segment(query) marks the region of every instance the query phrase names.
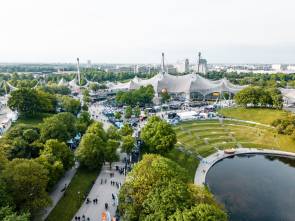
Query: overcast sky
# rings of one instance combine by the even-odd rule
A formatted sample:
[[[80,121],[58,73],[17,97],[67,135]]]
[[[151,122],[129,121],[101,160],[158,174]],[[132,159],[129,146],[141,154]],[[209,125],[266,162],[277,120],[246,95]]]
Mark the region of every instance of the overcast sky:
[[[295,0],[289,0],[133,0],[0,0],[0,62],[75,62],[75,58],[79,56],[82,63],[89,59],[93,62],[122,63],[140,63],[159,62],[162,50],[166,55],[166,60],[170,63],[187,58],[196,62],[197,52],[200,50],[209,63],[295,63]]]

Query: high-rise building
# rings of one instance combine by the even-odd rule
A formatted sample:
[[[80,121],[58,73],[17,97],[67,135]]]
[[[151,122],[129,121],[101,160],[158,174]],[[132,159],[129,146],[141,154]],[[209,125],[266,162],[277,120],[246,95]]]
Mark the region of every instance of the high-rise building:
[[[87,68],[91,68],[92,64],[91,65],[91,60],[87,60]]]
[[[179,62],[175,65],[175,67],[178,73],[189,73],[189,60],[187,59],[183,60],[185,61]]]

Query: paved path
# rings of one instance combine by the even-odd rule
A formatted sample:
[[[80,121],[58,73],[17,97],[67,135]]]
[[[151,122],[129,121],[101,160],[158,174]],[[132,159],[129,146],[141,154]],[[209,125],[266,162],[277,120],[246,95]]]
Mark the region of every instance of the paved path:
[[[61,191],[64,187],[69,185],[72,179],[76,173],[77,169],[79,166],[76,162],[76,165],[65,173],[64,177],[60,179],[53,189],[53,190],[49,195],[52,200],[52,205],[44,209],[39,216],[37,216],[35,220],[45,220],[50,213],[51,212],[62,197],[64,193],[64,191]]]
[[[104,114],[103,116],[102,112],[104,109],[104,105],[99,102],[97,103],[92,104],[94,105],[89,106],[89,110],[88,110],[91,116],[91,118],[95,120],[96,121],[102,122],[103,124],[104,129],[106,130],[112,125],[108,120],[108,119]]]
[[[288,152],[276,150],[266,149],[246,148],[237,148],[235,153],[233,154],[227,154],[220,150],[218,152],[208,156],[208,157],[202,159],[199,164],[195,174],[194,183],[200,185],[204,185],[205,181],[206,175],[209,170],[214,164],[223,159],[230,156],[249,153],[250,154],[271,154],[287,156],[294,156],[295,158],[295,153]]]
[[[87,197],[92,201],[93,199],[98,198],[98,203],[93,205],[93,202],[86,204],[86,199],[83,204],[78,211],[75,216],[80,216],[81,218],[84,214],[86,218],[90,217],[90,221],[100,221],[102,216],[101,214],[105,211],[105,203],[108,203],[109,207],[108,211],[113,218],[117,207],[117,196],[115,201],[112,200],[112,194],[117,195],[119,190],[115,185],[111,185],[111,180],[119,183],[123,184],[125,177],[124,175],[120,175],[115,169],[115,166],[124,167],[124,163],[119,162],[112,164],[112,170],[110,170],[108,163],[104,165],[91,190]],[[113,172],[115,177],[110,178],[110,173]],[[103,180],[103,184],[101,184],[101,180]],[[73,221],[75,220],[73,216]],[[105,184],[105,180],[107,181]]]

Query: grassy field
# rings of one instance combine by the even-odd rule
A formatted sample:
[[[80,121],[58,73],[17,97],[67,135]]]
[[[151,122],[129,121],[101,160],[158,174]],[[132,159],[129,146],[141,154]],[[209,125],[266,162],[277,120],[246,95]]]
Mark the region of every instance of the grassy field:
[[[287,112],[283,110],[267,109],[261,108],[224,108],[220,110],[217,112],[223,115],[223,116],[233,118],[257,122],[265,124],[270,124],[275,120],[282,117],[287,116],[288,112]]]
[[[15,123],[14,122],[12,126],[14,126],[18,124],[24,124],[33,125],[37,125],[42,122],[44,118],[52,116],[54,114],[43,113],[45,114],[40,114],[34,117],[35,118],[30,118],[20,117]]]
[[[165,154],[165,158],[166,157],[176,162],[181,166],[186,169],[190,178],[190,181],[193,183],[196,170],[199,163],[199,161],[195,158],[191,156],[185,154],[176,149],[174,149],[169,152],[170,153]]]
[[[84,200],[84,196],[87,195],[91,188],[95,180],[99,173],[99,171],[91,171],[80,168],[79,168],[68,187],[64,195],[49,215],[46,221],[55,221],[59,220],[66,221],[70,221],[73,217],[80,207]]]
[[[290,136],[282,135],[278,135],[274,129],[270,127],[256,125],[227,120],[222,123],[216,120],[196,121],[181,123],[174,127],[176,132],[178,141],[177,146],[182,147],[193,152],[193,153],[198,154],[203,157],[210,155],[218,150],[222,150],[227,148],[244,147],[275,149],[293,152],[295,152],[295,141]]]

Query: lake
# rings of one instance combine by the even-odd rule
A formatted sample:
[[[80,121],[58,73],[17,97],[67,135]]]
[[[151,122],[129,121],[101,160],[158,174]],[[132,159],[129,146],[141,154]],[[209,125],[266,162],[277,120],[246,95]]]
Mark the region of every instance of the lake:
[[[248,154],[246,155],[240,155],[224,159],[215,164],[208,172],[206,178],[206,183],[210,190],[214,195],[218,202],[224,205],[230,216],[230,221],[295,221],[295,159],[286,157],[267,155],[260,155]]]

